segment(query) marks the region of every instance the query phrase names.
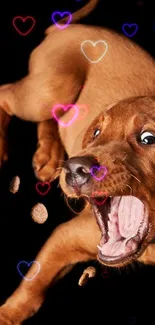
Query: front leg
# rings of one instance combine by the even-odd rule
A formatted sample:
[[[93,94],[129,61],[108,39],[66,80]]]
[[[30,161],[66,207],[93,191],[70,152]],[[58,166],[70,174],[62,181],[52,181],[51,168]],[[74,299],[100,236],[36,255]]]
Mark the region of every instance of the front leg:
[[[51,119],[52,120],[42,121],[44,122],[39,122],[37,127],[38,139],[37,149],[33,157],[33,165],[36,177],[44,182],[45,181],[49,181],[49,182],[53,181],[54,178],[60,174],[60,170],[58,169],[62,166],[64,159],[64,148],[61,142],[58,130],[58,126],[55,120]]]
[[[154,265],[155,265],[155,244],[150,244],[145,250],[143,254],[138,258],[138,262],[139,261],[147,265],[147,264]]]
[[[77,263],[95,259],[97,252],[97,245],[100,239],[100,231],[96,223],[96,221],[88,207],[81,215],[74,218],[70,221],[58,226],[51,236],[47,241],[36,258],[36,261],[40,263],[40,271],[36,277],[31,281],[27,281],[23,280],[18,288],[0,309],[0,325],[20,324],[35,313],[36,313],[44,301],[45,293],[51,282],[53,283],[66,267]],[[34,266],[32,266],[26,276],[30,278],[34,273]]]

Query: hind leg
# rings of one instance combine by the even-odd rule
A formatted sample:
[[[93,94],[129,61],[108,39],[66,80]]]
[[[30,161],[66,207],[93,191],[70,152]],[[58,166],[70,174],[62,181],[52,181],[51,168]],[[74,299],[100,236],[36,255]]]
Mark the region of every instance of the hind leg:
[[[48,181],[50,182],[54,180],[55,177],[59,175],[60,171],[60,169],[59,169],[62,165],[64,158],[64,153],[65,155],[63,144],[62,146],[58,131],[58,127],[57,123],[53,119],[38,123],[38,148],[35,153],[33,157],[33,165],[36,177],[43,181]]]

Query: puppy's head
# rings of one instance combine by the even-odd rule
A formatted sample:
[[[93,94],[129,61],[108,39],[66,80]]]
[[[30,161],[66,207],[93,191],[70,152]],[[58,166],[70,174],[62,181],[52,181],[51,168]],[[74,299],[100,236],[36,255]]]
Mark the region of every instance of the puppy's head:
[[[146,97],[137,97],[122,101],[117,104],[105,112],[100,114],[93,122],[86,132],[83,142],[83,149],[78,156],[70,158],[65,162],[63,170],[60,177],[60,183],[63,190],[68,196],[85,196],[89,201],[93,213],[101,231],[101,239],[98,248],[98,258],[102,264],[113,266],[122,266],[135,260],[142,254],[149,243],[155,236],[155,99]]]

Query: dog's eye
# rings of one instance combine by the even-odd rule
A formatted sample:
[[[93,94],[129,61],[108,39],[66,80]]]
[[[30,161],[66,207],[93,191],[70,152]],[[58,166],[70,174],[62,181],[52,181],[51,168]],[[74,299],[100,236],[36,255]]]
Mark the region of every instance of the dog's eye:
[[[100,133],[100,129],[98,128],[96,129],[95,130],[93,135],[93,139],[97,137]]]
[[[143,144],[152,145],[150,144],[155,144],[155,135],[150,132],[145,131],[147,132],[142,133],[140,137],[140,142]]]

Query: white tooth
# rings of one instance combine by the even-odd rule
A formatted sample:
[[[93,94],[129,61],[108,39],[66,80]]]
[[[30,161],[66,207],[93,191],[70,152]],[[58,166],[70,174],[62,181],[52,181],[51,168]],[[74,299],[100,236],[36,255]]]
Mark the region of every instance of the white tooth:
[[[109,238],[111,233],[109,230],[108,233]]]
[[[109,219],[111,222],[111,223],[115,224],[117,222],[118,218],[116,214],[111,215],[110,212],[108,215]]]
[[[108,214],[109,219],[108,222],[110,222],[111,225],[113,222],[113,216],[110,214]]]
[[[102,248],[98,245],[97,244],[97,248],[102,252]]]
[[[108,222],[108,226],[109,230],[110,230],[112,222],[111,224],[111,221],[108,220],[107,224]]]

